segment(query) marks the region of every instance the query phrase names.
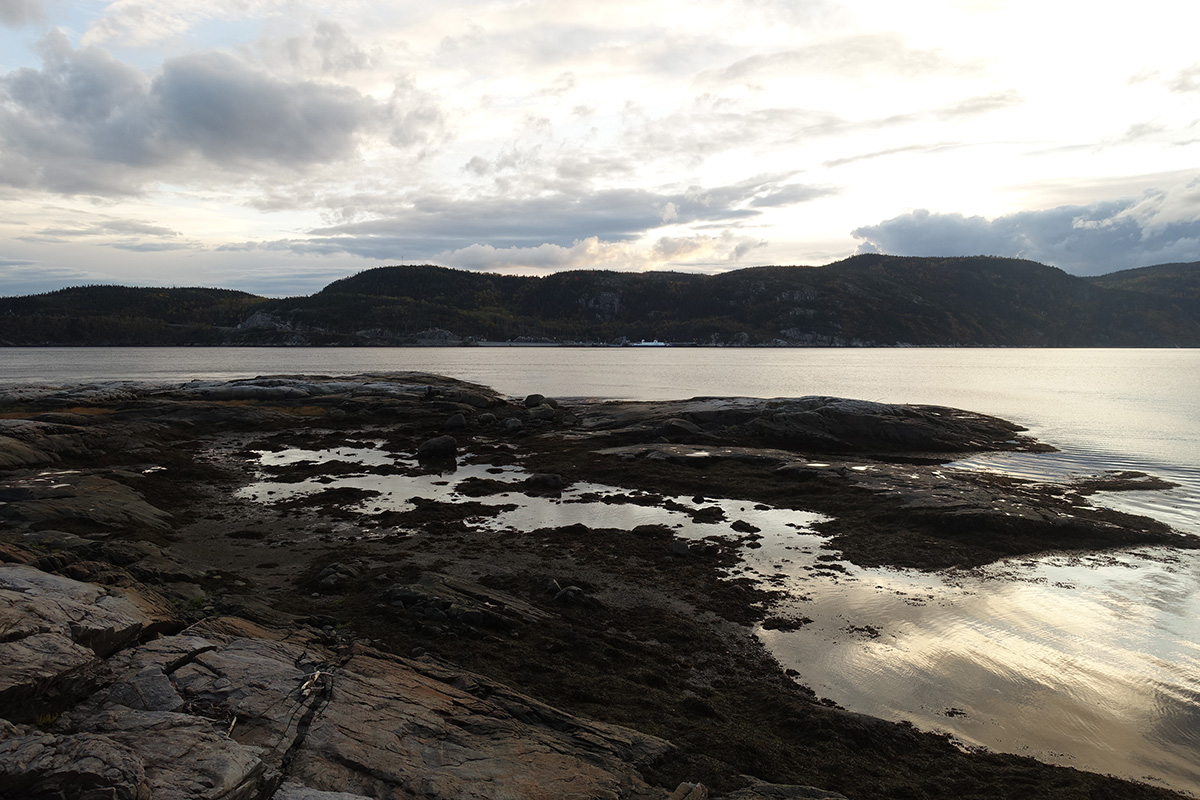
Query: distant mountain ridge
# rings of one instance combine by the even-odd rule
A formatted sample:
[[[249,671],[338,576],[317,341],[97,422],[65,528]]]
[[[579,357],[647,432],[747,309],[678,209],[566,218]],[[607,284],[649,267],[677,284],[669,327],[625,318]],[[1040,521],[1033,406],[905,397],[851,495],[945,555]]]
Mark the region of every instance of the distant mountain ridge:
[[[845,346],[1200,347],[1200,263],[1157,265],[1083,279],[1032,261],[994,257],[921,258],[868,254],[819,267],[763,266],[710,275],[669,272],[629,273],[584,270],[529,277],[473,272],[426,265],[373,268],[334,282],[313,295],[275,300],[223,289],[158,289],[105,286],[79,287],[39,295],[0,298],[0,343],[11,345],[345,345],[447,344],[492,341],[609,343],[652,339],[691,344]]]
[[[1120,271],[1088,279],[1093,283],[1104,288],[1129,290],[1188,300],[1200,303],[1200,261],[1190,263],[1172,263]]]

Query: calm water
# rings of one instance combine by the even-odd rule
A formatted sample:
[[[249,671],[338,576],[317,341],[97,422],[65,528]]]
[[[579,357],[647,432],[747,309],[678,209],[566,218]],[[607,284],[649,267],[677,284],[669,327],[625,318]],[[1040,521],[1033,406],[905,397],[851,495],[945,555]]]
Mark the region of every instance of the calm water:
[[[1200,350],[605,348],[480,347],[476,348],[0,348],[0,384],[128,379],[180,382],[194,378],[241,378],[267,374],[342,374],[387,370],[429,371],[485,384],[514,397],[538,391],[549,396],[648,400],[681,399],[700,395],[768,397],[830,395],[886,402],[948,405],[1006,418],[1029,428],[1033,435],[1065,451],[1056,458],[996,457],[987,465],[1033,476],[1131,469],[1148,472],[1182,485],[1177,491],[1111,499],[1111,504],[1158,516],[1180,528],[1200,532]]]
[[[742,518],[763,529],[763,548],[748,552],[741,572],[788,590],[791,597],[776,613],[812,619],[796,631],[758,631],[780,661],[799,670],[805,683],[848,708],[949,732],[963,741],[1200,793],[1200,554],[1149,549],[1075,557],[1049,556],[1009,561],[967,573],[927,574],[841,565],[845,572],[813,571],[821,540],[808,530],[813,515],[724,502],[729,521]],[[1042,455],[996,455],[962,461],[960,469],[997,469],[1043,481],[1108,470],[1138,469],[1181,484],[1173,491],[1099,495],[1096,501],[1154,515],[1183,530],[1200,532],[1200,350],[904,350],[468,348],[355,350],[353,349],[0,349],[0,384],[134,379],[168,381],[281,373],[336,374],[385,370],[426,370],[491,385],[503,393],[632,399],[675,399],[701,395],[788,396],[827,394],[874,400],[957,406],[1014,420],[1062,452]],[[532,498],[490,524],[524,527],[580,521],[624,527],[659,520],[687,539],[722,534],[721,528],[644,506],[573,504],[569,492],[563,502]],[[261,485],[247,494],[263,500],[305,488]],[[394,503],[425,490],[393,485]],[[344,476],[368,488],[378,478]]]

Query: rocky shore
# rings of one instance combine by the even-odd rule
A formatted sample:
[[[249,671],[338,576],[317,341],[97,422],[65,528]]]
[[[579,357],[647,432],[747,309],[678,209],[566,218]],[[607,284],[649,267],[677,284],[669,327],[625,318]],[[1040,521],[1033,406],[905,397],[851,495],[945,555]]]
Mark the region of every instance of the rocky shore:
[[[742,554],[761,538],[751,523],[729,518],[732,535],[690,538],[666,524],[617,524],[643,510],[668,510],[699,523],[729,516],[722,500],[811,513],[827,551],[855,564],[935,569],[978,566],[1012,555],[1150,545],[1196,549],[1200,542],[1152,520],[1091,507],[1086,497],[1099,489],[1155,488],[1154,479],[1134,474],[1056,488],[985,473],[944,471],[944,463],[980,451],[1046,449],[1006,421],[948,408],[899,406],[823,397],[770,400],[703,398],[671,403],[560,402],[537,395],[511,400],[480,386],[424,374],[390,373],[341,377],[277,376],[243,381],[22,387],[0,392],[0,796],[16,798],[206,798],[300,800],[379,798],[1089,798],[1180,797],[1165,789],[962,746],[948,737],[846,711],[817,696],[770,657],[753,634],[755,624],[796,624],[772,618],[772,586],[732,573]],[[582,523],[561,517],[566,491],[585,511]],[[500,519],[539,509],[535,524],[500,524]]]

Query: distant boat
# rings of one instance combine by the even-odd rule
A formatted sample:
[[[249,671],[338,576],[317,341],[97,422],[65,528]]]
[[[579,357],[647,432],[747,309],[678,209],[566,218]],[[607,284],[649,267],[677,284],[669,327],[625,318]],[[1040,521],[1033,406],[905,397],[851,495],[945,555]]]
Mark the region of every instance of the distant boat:
[[[665,347],[669,344],[656,340],[649,341],[643,340],[639,342],[630,343],[629,346],[638,347]]]

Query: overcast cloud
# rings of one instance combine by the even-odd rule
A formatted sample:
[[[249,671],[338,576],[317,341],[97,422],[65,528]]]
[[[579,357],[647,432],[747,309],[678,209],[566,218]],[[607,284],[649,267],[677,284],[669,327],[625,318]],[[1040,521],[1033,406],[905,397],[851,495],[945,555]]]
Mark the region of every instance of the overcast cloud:
[[[0,0],[0,25],[11,27],[18,27],[43,21],[43,14],[40,2],[36,0]]]
[[[42,69],[22,68],[0,78],[0,135],[0,183],[64,194],[92,193],[102,195],[137,192],[164,181],[209,183],[214,168],[224,172],[228,181],[238,181],[260,173],[273,174],[278,168],[301,173],[306,167],[352,159],[362,136],[380,132],[398,147],[421,146],[439,137],[442,125],[438,109],[402,83],[387,101],[377,101],[349,87],[275,78],[223,52],[205,52],[168,59],[153,79],[94,46],[74,50],[62,33],[52,32],[41,43]]]
[[[222,285],[280,294],[314,291],[330,279],[379,264],[431,262],[468,269],[539,273],[574,268],[722,270],[767,263],[820,264],[865,249],[904,254],[1016,254],[1087,274],[1165,261],[1200,260],[1196,163],[1200,163],[1200,72],[1193,41],[1200,9],[1166,0],[1145,0],[1135,15],[1077,14],[1072,4],[857,0],[696,0],[686,8],[650,0],[596,3],[533,0],[347,1],[336,8],[309,0],[115,0],[90,4],[0,0],[0,295],[85,281]],[[1094,42],[1121,41],[1098,59]]]
[[[863,242],[858,252],[884,252],[898,255],[945,256],[979,254],[1018,257],[1050,264],[1079,275],[1096,275],[1133,267],[1200,259],[1200,176],[1174,192],[1152,191],[1140,198],[1016,213],[989,220],[979,216],[931,213],[928,209],[911,212],[852,232]]]
[[[633,243],[666,225],[721,229],[722,233],[659,238],[651,244],[654,255],[672,262],[687,256],[703,268],[748,254],[747,242],[756,249],[761,241],[753,235],[735,235],[736,229],[753,223],[762,213],[758,207],[784,206],[813,200],[834,191],[827,188],[783,183],[781,176],[762,176],[730,186],[689,188],[673,194],[637,189],[581,191],[518,199],[497,195],[453,202],[436,195],[416,198],[390,209],[375,206],[375,218],[309,230],[305,238],[231,245],[225,249],[286,249],[298,253],[351,254],[373,259],[412,261],[434,260],[469,269],[523,266],[538,271],[555,264],[586,266],[582,256],[589,253],[626,269],[643,264]]]

